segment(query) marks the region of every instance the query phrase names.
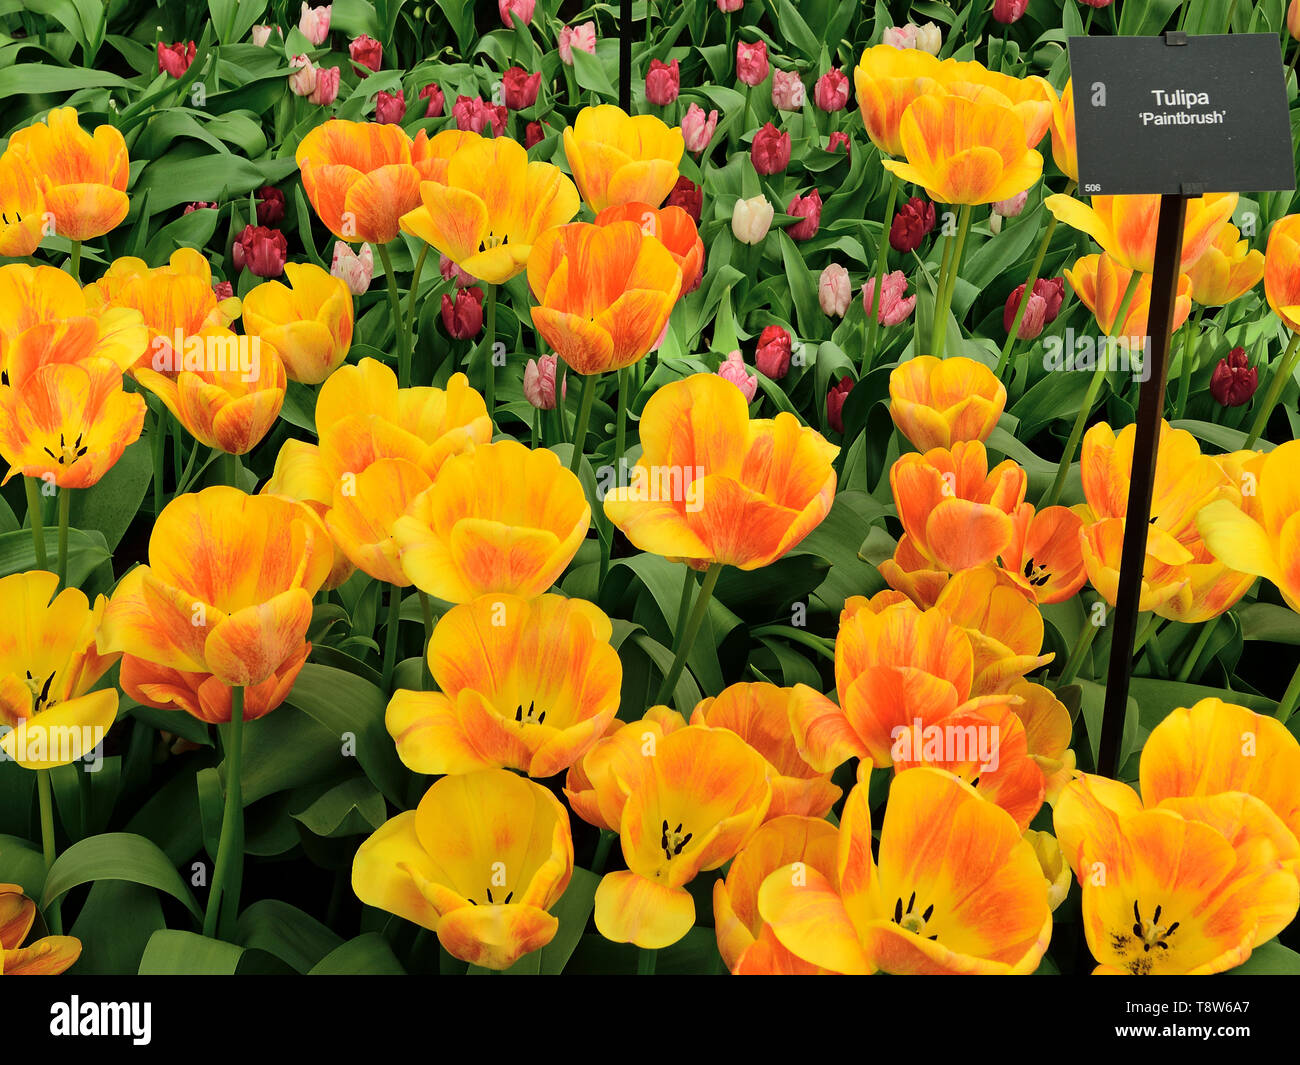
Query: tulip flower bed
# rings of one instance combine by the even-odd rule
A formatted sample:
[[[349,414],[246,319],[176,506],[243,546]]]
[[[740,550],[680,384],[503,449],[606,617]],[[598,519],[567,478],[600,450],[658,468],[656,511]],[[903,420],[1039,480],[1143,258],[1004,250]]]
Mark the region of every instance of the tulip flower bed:
[[[829,0],[638,0],[630,27],[609,4],[241,0],[0,3],[0,675],[0,973],[146,973],[1300,974],[1300,409],[1300,211],[1293,193],[1211,193],[1189,200],[1152,511],[1129,700],[1115,767],[1100,742],[1140,387],[1148,374],[1157,196],[1079,196],[1068,36],[1246,32],[1278,34],[1293,108],[1300,0],[1030,0],[855,4]],[[630,99],[619,106],[621,28],[632,37]]]

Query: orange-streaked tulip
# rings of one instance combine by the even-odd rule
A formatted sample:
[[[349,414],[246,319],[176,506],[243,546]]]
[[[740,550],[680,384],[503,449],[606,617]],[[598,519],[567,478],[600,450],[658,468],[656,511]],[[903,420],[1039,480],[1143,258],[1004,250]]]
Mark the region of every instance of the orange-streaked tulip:
[[[946,92],[979,101],[995,102],[1014,111],[1021,119],[1025,127],[1027,148],[1036,148],[1049,129],[1056,97],[1055,89],[1041,76],[1015,77],[987,68],[976,60],[960,61],[950,57],[940,63],[938,76]]]
[[[838,831],[829,822],[809,817],[786,815],[767,821],[733,860],[725,878],[715,882],[713,892],[714,924],[719,951],[730,972],[739,975],[809,975],[824,972],[794,956],[781,945],[758,912],[758,893],[764,879],[774,871],[800,861],[830,881],[835,877]]]
[[[962,356],[939,359],[932,356],[918,356],[898,366],[889,374],[890,414],[898,430],[922,453],[936,447],[951,448],[956,442],[973,440],[984,441],[994,429],[1005,407],[1007,395],[1005,388],[986,365]]]
[[[1300,215],[1290,215],[1279,220],[1271,228],[1266,249],[1264,278],[1266,298],[1270,307],[1288,328],[1300,332]]]
[[[0,634],[0,751],[27,769],[47,769],[72,763],[93,751],[115,720],[118,703],[116,688],[91,690],[116,659],[114,654],[100,654],[96,647],[96,634],[105,614],[106,600],[100,595],[92,606],[81,591],[69,587],[55,595],[59,582],[56,574],[35,570],[0,578],[0,608],[7,620]]]
[[[837,482],[832,462],[839,449],[783,411],[771,420],[750,420],[744,395],[728,381],[714,374],[699,374],[661,386],[646,404],[640,422],[642,454],[634,470],[631,485],[612,488],[603,501],[606,515],[636,547],[702,569],[715,562],[750,571],[771,564],[800,542],[827,516]]]
[[[496,970],[507,969],[523,955],[546,946],[558,930],[558,920],[548,912],[566,890],[573,871],[573,849],[568,813],[547,789],[505,770],[490,769],[440,779],[429,788],[416,810],[397,814],[365,841],[358,850],[352,866],[352,888],[361,902],[397,915],[435,932],[444,949],[458,959]]]
[[[735,856],[762,824],[771,800],[767,763],[762,756],[731,730],[692,725],[668,733],[650,745],[650,753],[622,762],[612,782],[606,777],[596,787],[613,785],[626,793],[619,824],[622,851],[629,869],[606,874],[596,891],[594,917],[598,931],[613,942],[629,942],[646,949],[661,949],[679,941],[695,925],[695,902],[685,887],[698,873],[718,868]]]
[[[905,532],[899,539],[892,557],[881,562],[878,567],[879,572],[892,589],[901,593],[923,610],[934,606],[939,594],[950,578],[948,571],[940,568],[917,549]]]
[[[900,521],[916,551],[950,573],[995,560],[1009,548],[1013,534],[1012,514],[1024,500],[1028,480],[1025,470],[1008,458],[989,471],[986,448],[979,440],[955,443],[951,449],[935,448],[922,454],[908,453],[899,458],[890,470],[890,482]]]
[[[834,704],[814,689],[802,683],[786,689],[769,683],[737,683],[725,688],[718,696],[701,700],[691,715],[690,724],[730,729],[761,754],[769,764],[772,800],[768,815],[769,819],[788,814],[817,817],[824,816],[841,795],[841,789],[830,782],[829,773],[819,773],[801,757],[791,724],[791,715],[814,716],[834,708]],[[815,709],[794,712],[791,708],[796,703],[812,704]]]
[[[670,127],[653,115],[630,116],[616,106],[605,104],[582,108],[573,125],[562,132],[565,154],[582,198],[596,213],[616,204],[643,202],[656,206],[662,204],[678,179],[678,167],[685,148],[680,128]]]
[[[0,152],[0,256],[15,258],[30,256],[36,251],[45,235],[47,212],[44,197],[35,175],[16,151]]]
[[[141,395],[124,391],[121,371],[106,359],[94,358],[82,363],[57,363],[39,367],[15,386],[0,385],[0,454],[10,465],[4,479],[5,483],[16,474],[39,479],[49,479],[63,489],[88,488],[98,483],[142,432],[146,405]]]
[[[1300,611],[1300,499],[1295,472],[1300,459],[1300,442],[1289,440],[1267,454],[1248,463],[1246,469],[1254,479],[1255,496],[1241,499],[1221,498],[1207,505],[1196,514],[1196,526],[1210,554],[1233,570],[1263,577],[1273,583],[1293,610]]]
[[[1202,255],[1187,271],[1191,284],[1191,296],[1194,302],[1206,306],[1223,306],[1242,296],[1256,285],[1265,274],[1265,257],[1260,251],[1251,249],[1248,241],[1241,239],[1240,231],[1230,223],[1225,223]]]
[[[967,783],[942,770],[922,767],[902,773],[893,781],[880,834],[878,863],[872,860],[872,830],[866,783],[859,783],[850,794],[838,828],[837,875],[832,880],[813,868],[787,866],[768,875],[758,893],[759,912],[783,946],[802,960],[838,973],[865,974],[879,969],[892,974],[1028,974],[1035,970],[1047,947],[1053,927],[1046,882],[1035,852],[1013,820],[1002,808],[979,797]]]
[[[1074,105],[1072,79],[1070,79],[1053,106],[1051,122],[1051,150],[1053,159],[1059,169],[1074,182],[1078,182],[1078,168]]]
[[[298,145],[295,155],[305,191],[319,218],[336,238],[355,243],[385,244],[399,236],[401,218],[420,205],[420,181],[433,179],[438,171],[440,153],[430,154],[431,143],[422,130],[414,144],[399,125],[331,119],[311,129]]]
[[[274,348],[257,338],[241,338],[223,326],[207,325],[185,342],[197,356],[193,359],[186,357],[185,368],[174,376],[138,365],[134,373],[140,384],[152,391],[195,439],[205,445],[233,455],[247,454],[262,440],[278,418],[288,384],[285,368]]]
[[[652,756],[658,742],[667,734],[686,727],[687,722],[680,713],[666,706],[651,706],[640,719],[629,722],[614,720],[603,738],[571,766],[565,780],[564,791],[573,811],[586,822],[617,833],[628,793],[616,783],[620,775],[624,777],[639,764],[638,759]]]
[[[67,970],[79,957],[82,949],[80,941],[72,936],[47,936],[22,946],[34,923],[37,911],[36,903],[24,895],[21,886],[0,882],[0,975],[57,975]]]
[[[53,267],[15,263],[0,267],[0,369],[13,381],[25,371],[50,361],[79,361],[93,357],[107,358],[123,371],[131,367],[147,348],[149,334],[138,312],[125,306],[99,306],[85,294],[69,274]],[[96,335],[93,344],[87,344],[81,332],[84,318],[93,321]],[[24,344],[25,335],[40,328],[44,330]]]
[[[240,315],[241,304],[238,298],[218,299],[214,292],[209,261],[193,248],[179,248],[171,256],[167,266],[151,268],[141,259],[126,256],[115,260],[101,278],[85,287],[84,292],[87,313],[105,316],[117,308],[129,308],[139,313],[148,332],[147,349],[140,354],[138,364],[174,378],[185,366],[185,343],[189,338],[202,335],[206,327],[225,328]],[[175,350],[179,336],[182,350]]]
[[[407,514],[392,524],[392,536],[400,552],[401,567],[416,587],[448,602],[464,603],[488,593],[506,593],[532,599],[552,586],[575,555],[590,526],[591,512],[578,477],[563,467],[555,453],[545,449],[533,451],[514,441],[502,440],[447,459],[432,486],[412,501]]]
[[[1011,541],[1000,560],[1007,572],[1041,604],[1061,602],[1076,594],[1087,580],[1079,540],[1082,518],[1064,506],[1050,506],[1038,511],[1030,503],[1021,503],[1012,513],[1013,533]]]
[[[353,301],[346,283],[316,265],[289,263],[283,268],[292,288],[277,281],[268,281],[252,289],[242,302],[244,329],[249,336],[261,338],[281,357],[288,379],[308,384],[320,384],[343,363],[352,342],[354,320]]]
[[[165,710],[180,710],[206,723],[225,724],[230,722],[232,714],[231,687],[212,673],[181,670],[158,664],[127,653],[122,658],[119,682],[124,693],[144,705]],[[299,650],[277,665],[264,681],[244,687],[243,720],[250,721],[263,717],[280,706],[289,695],[310,651],[310,644],[304,642]]]
[[[854,83],[864,126],[869,138],[884,153],[898,158],[905,153],[899,130],[903,114],[915,99],[924,94],[943,92],[940,80],[940,63],[935,57],[917,49],[900,49],[884,44],[865,49],[854,72]]]
[[[1042,175],[1042,155],[1028,146],[1025,125],[1017,111],[989,100],[973,100],[957,95],[922,95],[909,106],[900,120],[899,133],[906,162],[886,158],[882,165],[900,179],[922,186],[931,198],[941,203],[970,205],[991,203],[1011,198],[1031,187]]]
[[[123,578],[105,612],[99,636],[100,650],[122,652],[168,668],[193,673],[211,673],[228,685],[256,686],[281,670],[285,662],[301,652],[311,618],[312,598],[330,571],[334,553],[320,521],[308,507],[279,496],[249,496],[234,488],[216,486],[175,498],[156,519],[150,539],[148,564],[136,567]]]
[[[530,311],[536,329],[574,372],[585,375],[624,368],[643,358],[660,339],[682,288],[682,272],[669,249],[635,223],[624,221],[601,226],[578,222],[550,229],[537,240],[527,264],[529,286],[539,303]]]
[[[1252,795],[1267,805],[1296,837],[1300,840],[1300,792],[1294,784],[1300,777],[1300,744],[1280,721],[1217,698],[1207,698],[1190,707],[1172,710],[1152,731],[1144,747],[1139,767],[1142,796],[1149,807],[1169,798],[1213,795],[1227,791]]]
[[[325,523],[336,546],[352,564],[376,580],[401,588],[407,587],[413,582],[401,564],[401,550],[394,536],[397,523],[407,515],[415,502],[434,483],[420,467],[406,459],[382,458],[368,464],[360,473],[346,475],[334,484],[331,506],[324,516]]]
[[[684,209],[675,205],[656,208],[644,203],[634,202],[607,207],[596,216],[595,225],[602,226],[621,221],[631,221],[642,227],[645,233],[658,239],[668,250],[682,272],[681,294],[690,293],[700,280],[704,268],[705,248],[694,221]]]
[[[497,767],[519,769],[536,778],[548,778],[567,769],[604,735],[618,709],[623,668],[609,641],[613,629],[607,616],[590,602],[550,594],[531,600],[496,593],[450,609],[436,625],[427,651],[430,669],[439,692],[398,690],[389,704],[385,722],[403,762],[415,772],[429,774],[462,773]]]
[[[1053,654],[1040,655],[1045,629],[1041,613],[1030,595],[1004,570],[990,563],[956,572],[938,596],[935,606],[966,631],[970,638],[974,657],[974,676],[971,693],[977,696],[1004,692],[1018,679],[1052,662]]]
[[[451,156],[442,179],[420,184],[421,205],[401,218],[402,228],[432,246],[470,274],[488,284],[502,284],[524,270],[534,245],[547,229],[569,222],[581,206],[576,186],[554,164],[529,160],[524,147],[509,138],[475,138]]]
[[[323,521],[332,504],[334,484],[324,466],[317,446],[294,438],[286,439],[277,456],[272,475],[261,489],[262,493],[284,496],[302,503],[312,509]],[[323,584],[323,589],[332,590],[345,582],[356,569],[344,551],[334,544],[334,562],[329,576]]]
[[[1061,789],[1073,776],[1076,763],[1075,753],[1069,747],[1072,736],[1072,722],[1068,710],[1049,688],[1021,678],[1009,687],[1008,694],[1016,697],[1021,701],[1011,707],[1024,725],[1028,754],[1036,762],[1044,777],[1044,800],[1054,804]]]
[[[969,636],[938,608],[922,611],[909,601],[883,607],[878,612],[859,596],[846,601],[835,646],[835,674],[839,704],[791,703],[791,721],[801,756],[819,771],[831,771],[851,757],[870,758],[879,765],[891,765],[894,738],[899,729],[911,728],[918,720],[922,726],[946,717],[968,700],[974,675],[974,660]]]
[[[1193,558],[1192,554],[1166,531],[1153,526],[1148,534],[1139,599],[1139,611],[1155,611],[1186,590],[1187,578],[1183,569]],[[1117,601],[1125,518],[1113,518],[1085,524],[1080,533],[1081,550],[1089,582],[1112,607]]]
[[[1046,197],[1045,204],[1059,221],[1091,236],[1117,264],[1127,269],[1149,274],[1154,270],[1156,233],[1160,202],[1159,195],[1093,196],[1089,205],[1071,197],[1058,194]],[[1189,270],[1215,241],[1235,210],[1239,199],[1237,193],[1216,193],[1188,199],[1180,264],[1184,272]]]
[[[126,190],[129,173],[128,151],[122,134],[110,125],[99,125],[91,135],[81,128],[74,107],[51,109],[45,120],[15,131],[9,138],[8,151],[17,153],[19,161],[40,179],[46,210],[53,215],[55,234],[70,240],[85,241],[106,234],[122,222],[129,210]]]
[[[1064,274],[1080,299],[1093,313],[1101,330],[1110,337],[1143,338],[1147,336],[1152,280],[1151,274],[1141,273],[1126,315],[1120,320],[1124,297],[1134,272],[1104,252],[1099,255],[1085,256],[1076,261],[1073,268],[1065,268]],[[1176,331],[1186,320],[1191,310],[1191,279],[1185,274],[1179,274],[1172,327]]]
[[[1084,930],[1100,974],[1191,975],[1216,973],[1242,964],[1258,944],[1271,938],[1294,918],[1300,903],[1300,880],[1282,864],[1274,840],[1258,831],[1259,822],[1252,820],[1243,834],[1234,823],[1231,838],[1217,826],[1232,823],[1248,804],[1267,819],[1267,807],[1245,794],[1221,794],[1183,808],[1208,820],[1182,814],[1175,801],[1144,809],[1138,796],[1122,783],[1084,774],[1065,787],[1054,812],[1055,830],[1064,855],[1081,883]]]

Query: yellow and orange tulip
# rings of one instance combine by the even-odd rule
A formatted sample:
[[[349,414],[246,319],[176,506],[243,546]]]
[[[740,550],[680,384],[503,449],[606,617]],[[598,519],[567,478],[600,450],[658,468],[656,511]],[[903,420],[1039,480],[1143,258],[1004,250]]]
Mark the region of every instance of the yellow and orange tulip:
[[[25,896],[20,885],[0,883],[0,975],[57,975],[64,972],[79,959],[82,947],[79,940],[70,936],[47,936],[22,946],[35,921],[37,910],[35,902]]]
[[[656,208],[644,203],[635,201],[608,207],[595,217],[595,225],[604,226],[615,222],[630,221],[640,226],[645,234],[656,238],[666,247],[681,271],[682,277],[680,290],[683,295],[692,291],[700,279],[704,268],[705,248],[694,221],[684,209],[675,205]]]
[[[44,197],[35,175],[15,150],[0,152],[0,257],[21,258],[34,254],[46,234],[47,214]]]
[[[1050,129],[1051,133],[1051,150],[1053,159],[1059,169],[1074,182],[1078,182],[1078,164],[1072,79],[1070,79],[1053,106]]]
[[[1005,407],[1007,390],[984,363],[960,356],[942,359],[923,355],[904,362],[890,373],[890,414],[895,426],[922,453],[937,447],[950,448],[957,442],[975,440],[983,442],[994,429]]]
[[[1147,336],[1152,282],[1151,274],[1141,273],[1126,314],[1120,319],[1126,291],[1135,273],[1104,252],[1099,255],[1085,256],[1076,261],[1073,268],[1065,268],[1064,274],[1080,299],[1093,313],[1102,332],[1112,337],[1138,338]],[[1185,274],[1179,274],[1172,327],[1176,331],[1187,319],[1191,309],[1191,279]]]
[[[1289,215],[1276,222],[1270,231],[1266,249],[1264,278],[1266,298],[1270,307],[1286,326],[1293,331],[1300,331],[1300,215]]]
[[[583,107],[572,126],[564,129],[563,140],[566,157],[582,199],[597,213],[610,206],[633,202],[644,202],[656,207],[662,203],[678,179],[678,167],[685,149],[683,135],[679,128],[669,127],[654,115],[630,116],[613,104]]]
[[[1191,284],[1191,297],[1194,302],[1206,306],[1223,306],[1242,296],[1256,285],[1265,274],[1265,258],[1262,252],[1252,249],[1236,227],[1229,223],[1223,225],[1203,254],[1187,271]]]
[[[288,379],[308,384],[320,384],[343,363],[352,342],[354,319],[352,296],[345,282],[314,265],[289,263],[283,268],[291,287],[277,281],[268,281],[252,289],[241,303],[245,332],[265,342],[281,357]]]
[[[898,158],[905,153],[900,131],[903,114],[921,94],[943,92],[940,61],[928,53],[917,49],[900,49],[884,44],[865,49],[854,72],[856,94],[865,129],[872,142],[881,152]]]
[[[1083,523],[1079,515],[1064,506],[1051,506],[1038,510],[1030,503],[1021,503],[1012,513],[1013,532],[1011,541],[1000,559],[1003,566],[1032,596],[1039,605],[1062,602],[1077,593],[1087,579],[1080,546],[1079,533]]]

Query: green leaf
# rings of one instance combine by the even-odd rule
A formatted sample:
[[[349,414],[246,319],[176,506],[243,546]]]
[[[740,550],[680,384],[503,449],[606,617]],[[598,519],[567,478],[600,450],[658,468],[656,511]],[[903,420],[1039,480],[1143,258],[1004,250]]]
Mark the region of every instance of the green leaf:
[[[1226,971],[1224,975],[1300,975],[1300,954],[1274,940],[1254,949],[1246,962],[1235,968]]]
[[[148,886],[170,895],[180,901],[198,919],[202,915],[188,888],[165,854],[150,839],[129,833],[116,832],[94,836],[74,844],[57,858],[47,877],[41,903],[43,909],[72,889],[82,884],[106,880],[127,881]]]
[[[1300,614],[1287,608],[1273,604],[1258,602],[1240,608],[1236,611],[1242,627],[1242,639],[1294,645],[1300,645]]]
[[[553,906],[550,912],[560,923],[554,939],[540,950],[540,973],[544,975],[557,975],[561,973],[580,941],[594,907],[594,895],[601,878],[597,873],[578,867],[573,870],[573,876],[561,899]]]
[[[401,975],[406,972],[383,936],[373,932],[361,935],[340,945],[323,958],[309,971],[309,975]]]
[[[152,481],[152,462],[149,439],[145,436],[128,446],[118,461],[97,484],[87,489],[74,491],[70,503],[70,524],[76,529],[99,531],[109,549],[115,548],[131,524]]]
[[[70,586],[80,586],[103,563],[112,558],[104,536],[98,532],[87,532],[74,528],[69,530],[68,545],[68,577]],[[29,571],[38,568],[30,528],[0,535],[0,577]],[[47,526],[45,530],[47,565],[52,569],[55,563],[56,539],[53,529]]]
[[[118,75],[93,69],[67,68],[39,63],[13,65],[0,71],[0,99],[19,94],[33,97],[45,94],[59,94],[87,88],[124,88],[131,84]]]
[[[576,80],[579,87],[593,91],[607,100],[616,100],[618,93],[606,72],[604,65],[600,59],[580,49],[574,49],[572,54],[574,62],[573,67]]]
[[[341,937],[309,915],[289,904],[275,899],[265,899],[252,904],[239,916],[236,938],[245,948],[258,948],[279,958],[299,973],[305,973],[343,943]]]
[[[304,809],[291,815],[317,836],[328,837],[368,834],[384,824],[387,812],[384,797],[365,776],[354,776],[329,789]]]
[[[141,958],[150,938],[156,931],[165,927],[163,912],[155,892],[140,884],[106,880],[95,883],[70,932],[82,942],[82,952],[73,970],[74,974],[130,975],[137,973]]]
[[[153,934],[146,947],[139,966],[139,975],[233,975],[237,970],[244,951],[243,947],[179,930],[161,929]]]

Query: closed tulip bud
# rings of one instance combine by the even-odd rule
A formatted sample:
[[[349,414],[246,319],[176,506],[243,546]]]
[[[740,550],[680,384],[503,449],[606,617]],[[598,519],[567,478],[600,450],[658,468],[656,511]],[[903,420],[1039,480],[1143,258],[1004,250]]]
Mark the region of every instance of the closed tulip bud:
[[[787,227],[786,232],[793,240],[800,241],[811,239],[818,232],[823,203],[818,190],[814,189],[811,193],[802,197],[796,194],[788,205],[786,213],[803,220]]]
[[[775,70],[772,79],[772,103],[776,109],[786,111],[796,111],[803,108],[806,98],[806,90],[798,72]]]
[[[780,380],[789,372],[792,355],[792,339],[790,333],[780,325],[771,325],[764,328],[760,334],[755,354],[755,363],[760,372],[772,380]]]
[[[266,46],[274,29],[283,38],[283,31],[277,27],[273,27],[269,25],[258,25],[251,28],[251,42],[258,47],[262,47]]]
[[[422,88],[419,93],[419,98],[427,100],[425,117],[440,117],[444,114],[445,98],[443,91],[437,83],[430,83]]]
[[[439,268],[440,274],[444,280],[454,280],[456,288],[464,288],[477,284],[477,279],[458,265],[448,255],[440,254]]]
[[[889,27],[884,30],[881,43],[901,50],[915,48],[917,44],[917,27],[910,23],[900,27]]]
[[[498,7],[503,26],[508,29],[513,28],[512,15],[517,14],[522,21],[526,24],[530,23],[535,10],[536,0],[498,0]]]
[[[827,146],[827,152],[835,154],[842,145],[846,156],[851,153],[851,141],[847,133],[840,131],[833,131],[830,135]]]
[[[1026,12],[1029,0],[994,0],[992,15],[995,21],[1005,25],[1014,23],[1020,19]]]
[[[702,209],[702,186],[696,184],[685,177],[679,177],[665,202],[664,206],[677,206],[686,211],[697,225],[701,222]]]
[[[1011,198],[993,203],[992,210],[999,215],[1006,218],[1020,216],[1027,202],[1028,192],[1023,191]]]
[[[317,72],[310,60],[304,53],[292,57],[290,64],[291,73],[288,77],[289,87],[294,94],[301,97],[308,97],[315,91],[317,80]]]
[[[226,280],[213,283],[212,290],[218,301],[229,299],[234,296],[234,290],[232,282]]]
[[[1064,296],[1064,282],[1062,278],[1048,279],[1039,278],[1036,282],[1017,335],[1020,340],[1031,340],[1040,335],[1043,328],[1054,320],[1059,312]],[[1021,284],[1011,293],[1004,308],[1004,330],[1010,332],[1016,314],[1025,291],[1025,285]]]
[[[849,95],[849,82],[847,76],[837,68],[831,68],[816,81],[814,88],[814,101],[821,110],[828,112],[835,112],[846,108]]]
[[[933,203],[920,197],[912,197],[896,212],[890,231],[889,239],[891,247],[895,250],[906,254],[916,250],[936,225],[936,213]]]
[[[460,95],[451,109],[458,129],[483,135],[487,129],[491,129],[491,136],[498,137],[504,133],[508,112],[505,105],[492,105],[478,98]]]
[[[843,416],[843,408],[854,387],[855,383],[851,377],[845,375],[828,391],[826,401],[828,425],[833,431],[843,433],[844,429]]]
[[[1098,9],[1109,7],[1115,0],[1082,0],[1083,3],[1090,7]]]
[[[174,78],[180,78],[187,72],[196,55],[196,45],[194,41],[165,44],[160,41],[157,45],[157,54],[158,72],[164,72]]]
[[[375,98],[375,111],[376,121],[382,124],[401,124],[405,116],[406,106],[403,90],[399,89],[392,93],[380,91]]]
[[[762,83],[767,78],[769,71],[769,62],[766,44],[761,40],[752,44],[737,40],[737,78],[743,83],[752,87]]]
[[[504,73],[502,81],[504,105],[511,110],[520,110],[533,106],[536,102],[539,92],[541,77],[540,72],[530,74],[521,67],[513,66]]]
[[[1230,351],[1229,355],[1219,361],[1212,374],[1209,387],[1212,396],[1220,404],[1226,407],[1242,406],[1252,398],[1258,386],[1258,369],[1250,366],[1244,348],[1236,347]]]
[[[596,45],[596,29],[594,20],[571,27],[567,26],[562,27],[558,35],[557,46],[561,60],[566,65],[573,66],[572,50],[576,48],[594,56]]]
[[[847,310],[851,301],[851,282],[847,269],[840,264],[832,263],[823,270],[819,279],[818,291],[820,306],[826,315],[834,317],[843,317]]]
[[[652,59],[645,79],[645,89],[647,101],[656,106],[666,106],[674,102],[678,97],[680,89],[680,73],[679,62],[676,58],[666,64],[657,59]]]
[[[354,64],[353,71],[363,78],[368,76],[368,72],[377,72],[382,64],[382,45],[378,40],[363,34],[352,40],[349,44],[349,54]]]
[[[1287,13],[1287,27],[1290,34],[1293,38],[1300,39],[1300,0],[1291,0]]]
[[[717,0],[717,6],[720,12],[725,13],[733,13],[742,9],[743,5],[743,0]]]
[[[757,376],[748,372],[739,349],[730,352],[717,371],[718,375],[736,385],[745,397],[747,402],[752,402],[756,394],[758,386],[758,380]]]
[[[916,302],[916,296],[906,297],[907,278],[901,271],[895,271],[884,276],[877,313],[879,323],[886,326],[898,325],[910,316]],[[863,286],[862,295],[864,309],[870,317],[875,289],[875,280],[874,276]]]
[[[916,47],[921,50],[937,57],[942,47],[942,31],[933,21],[917,27],[916,40]]]
[[[287,257],[287,240],[282,232],[265,227],[248,224],[232,247],[232,261],[237,270],[248,269],[253,275],[265,278],[278,278],[283,272]]]
[[[766,237],[774,216],[774,208],[766,198],[760,195],[746,200],[738,200],[733,210],[731,225],[733,233],[737,240],[749,245],[756,245]]]
[[[318,46],[324,43],[328,36],[331,22],[332,5],[327,5],[320,7],[312,7],[304,1],[301,7],[301,13],[299,29],[312,45]]]
[[[478,335],[482,328],[484,316],[482,304],[484,294],[482,289],[476,286],[458,290],[453,298],[450,294],[443,294],[441,302],[441,315],[444,326],[450,336],[454,339],[468,339]]]
[[[525,367],[523,378],[523,389],[525,397],[533,407],[544,410],[554,410],[557,404],[557,377],[559,366],[558,355],[548,354],[535,359],[529,359]],[[567,395],[567,379],[561,383],[561,395]]]
[[[338,66],[329,68],[318,68],[316,72],[316,86],[308,98],[310,103],[320,106],[328,106],[336,100],[339,90],[341,78],[341,70]]]
[[[544,139],[545,135],[542,122],[535,120],[528,122],[525,127],[523,144],[526,150],[539,143]]]
[[[272,186],[264,186],[255,193],[256,205],[257,224],[261,226],[274,226],[284,219],[286,205],[285,194],[280,190]]]
[[[186,215],[198,210],[205,209],[215,209],[219,206],[215,201],[195,201],[186,205],[182,213]]]
[[[697,103],[691,103],[680,124],[686,149],[694,153],[700,153],[706,149],[714,134],[718,119],[718,110],[712,110],[707,114]]]
[[[782,133],[769,121],[755,133],[751,147],[751,160],[758,175],[766,176],[783,171],[789,164],[791,153],[791,136],[787,133]]]
[[[990,231],[993,235],[1000,235],[1002,228],[1003,216],[995,210],[991,211],[988,223]]]
[[[374,261],[373,250],[369,244],[363,244],[359,253],[353,252],[350,246],[342,241],[336,241],[331,262],[331,275],[344,281],[354,296],[359,296],[368,291],[373,277]]]

